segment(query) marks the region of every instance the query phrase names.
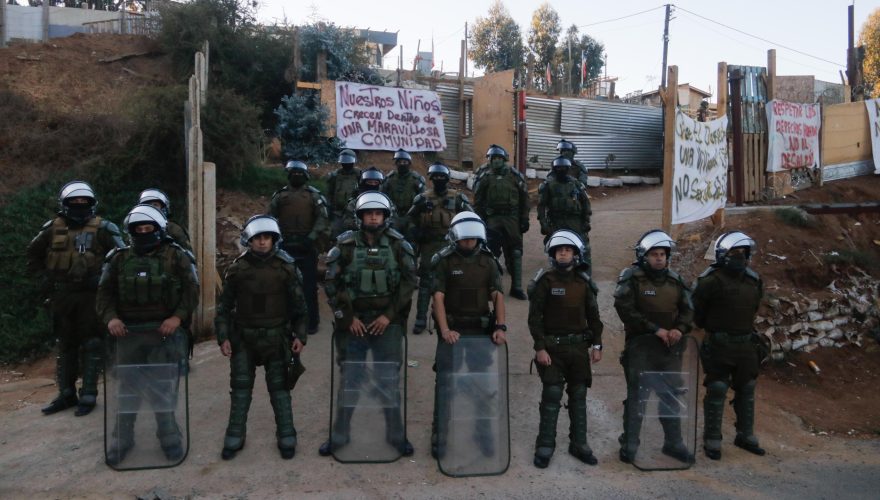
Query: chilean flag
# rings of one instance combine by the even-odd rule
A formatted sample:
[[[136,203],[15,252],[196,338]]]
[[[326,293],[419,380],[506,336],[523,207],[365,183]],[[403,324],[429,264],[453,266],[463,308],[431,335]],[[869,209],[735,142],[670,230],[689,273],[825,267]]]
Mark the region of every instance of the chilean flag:
[[[586,52],[582,51],[581,64],[581,84],[582,82],[582,85],[586,78],[587,74],[586,59],[585,53]]]
[[[545,78],[548,88],[552,85],[552,81],[550,68],[550,64],[548,61],[546,68],[545,74]]]

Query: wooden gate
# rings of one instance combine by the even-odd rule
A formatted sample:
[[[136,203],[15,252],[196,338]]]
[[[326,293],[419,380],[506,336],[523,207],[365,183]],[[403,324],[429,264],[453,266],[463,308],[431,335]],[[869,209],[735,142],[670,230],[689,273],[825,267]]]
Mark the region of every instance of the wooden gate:
[[[741,148],[743,159],[743,182],[744,202],[760,201],[767,198],[767,176],[766,172],[768,140],[767,133],[767,122],[765,108],[767,100],[766,75],[768,71],[764,67],[728,65],[728,82],[736,75],[741,77],[739,94],[742,102],[741,113]],[[734,166],[731,161],[728,178],[728,193],[736,193]],[[733,123],[733,94],[729,91],[728,108],[727,112],[731,119],[731,128]],[[737,131],[730,130],[731,152],[734,146],[733,142],[738,136]]]

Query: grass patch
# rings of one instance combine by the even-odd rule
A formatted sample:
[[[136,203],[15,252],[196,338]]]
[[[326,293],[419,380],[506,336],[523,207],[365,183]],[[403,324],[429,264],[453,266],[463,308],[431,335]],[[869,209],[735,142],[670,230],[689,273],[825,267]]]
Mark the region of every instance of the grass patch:
[[[816,227],[816,219],[802,209],[794,207],[787,207],[773,211],[778,219],[785,224],[793,227],[804,228]]]
[[[856,266],[868,270],[868,269],[875,270],[880,269],[880,260],[873,253],[861,250],[841,250],[823,255],[824,262],[829,265],[834,264],[841,266]]]

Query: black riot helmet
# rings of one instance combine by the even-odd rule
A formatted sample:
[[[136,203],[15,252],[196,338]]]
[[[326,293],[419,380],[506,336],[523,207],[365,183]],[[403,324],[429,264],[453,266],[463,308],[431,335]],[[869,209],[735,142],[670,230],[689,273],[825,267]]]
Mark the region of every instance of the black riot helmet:
[[[359,192],[361,193],[369,191],[378,191],[385,177],[383,173],[373,165],[362,172],[359,181]]]
[[[289,182],[296,187],[301,186],[307,182],[310,178],[307,165],[304,162],[296,160],[286,162],[285,168]]]
[[[502,157],[506,162],[509,158],[507,151],[502,147],[493,143],[488,149],[486,153],[486,158],[491,160],[494,157]]]
[[[357,161],[356,154],[350,149],[345,149],[340,152],[338,159],[338,163],[344,168],[348,169],[353,168]]]
[[[570,170],[572,165],[571,161],[567,158],[563,156],[558,156],[552,163],[552,170],[554,174],[558,180],[564,180],[567,176]]]
[[[79,224],[84,224],[94,217],[97,204],[95,193],[89,184],[83,181],[76,180],[67,183],[61,188],[58,199],[59,211],[63,216]],[[85,199],[87,203],[73,203],[79,199]]]
[[[566,155],[566,153],[570,153],[572,158],[577,152],[577,146],[572,142],[565,139],[561,139],[557,144],[556,148],[557,152],[561,155]]]
[[[450,169],[445,165],[439,162],[436,162],[429,167],[428,172],[428,176],[432,183],[436,193],[445,193],[450,177]]]

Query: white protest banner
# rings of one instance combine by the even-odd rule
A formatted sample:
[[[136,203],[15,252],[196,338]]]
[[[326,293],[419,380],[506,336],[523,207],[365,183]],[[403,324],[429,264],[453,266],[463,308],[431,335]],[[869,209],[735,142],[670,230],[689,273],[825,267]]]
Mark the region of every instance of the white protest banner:
[[[869,127],[871,138],[874,166],[874,173],[880,175],[880,99],[865,100],[868,117]]]
[[[384,87],[336,81],[336,107],[337,137],[344,142],[346,148],[368,150],[443,151],[446,147],[440,97],[434,91]]]
[[[727,116],[708,122],[698,122],[677,109],[676,115],[674,145],[675,155],[673,178],[672,224],[678,224],[696,221],[710,216],[718,209],[726,205],[728,160],[727,131]]]
[[[772,100],[766,104],[766,110],[768,121],[768,140],[769,138],[767,172],[778,172],[798,168],[807,168],[820,167],[819,142],[819,132],[821,124],[820,108],[819,104],[803,104],[777,100]]]

